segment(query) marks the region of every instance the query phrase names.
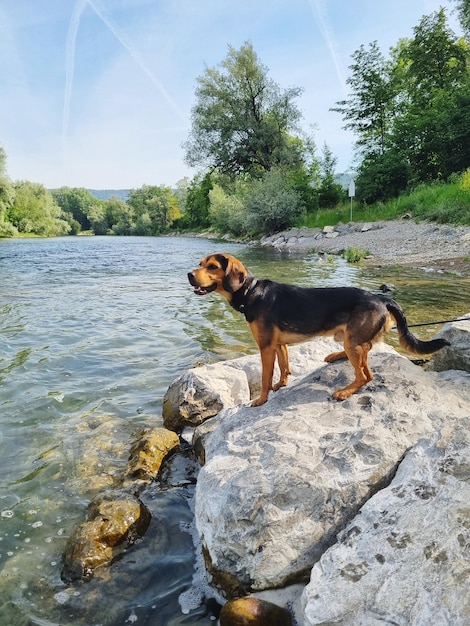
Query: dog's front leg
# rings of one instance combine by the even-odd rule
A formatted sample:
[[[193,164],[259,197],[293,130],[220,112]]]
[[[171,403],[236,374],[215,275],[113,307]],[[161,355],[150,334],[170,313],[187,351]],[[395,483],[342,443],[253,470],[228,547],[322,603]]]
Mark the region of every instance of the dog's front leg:
[[[260,349],[262,368],[261,392],[258,398],[255,399],[251,404],[252,407],[260,406],[265,403],[272,388],[272,383],[276,353],[276,347],[267,346]]]
[[[280,371],[280,376],[279,380],[273,387],[273,391],[276,391],[282,387],[287,386],[288,382],[288,377],[291,373],[290,367],[289,365],[288,348],[286,344],[280,344],[277,348],[277,353],[278,363]]]

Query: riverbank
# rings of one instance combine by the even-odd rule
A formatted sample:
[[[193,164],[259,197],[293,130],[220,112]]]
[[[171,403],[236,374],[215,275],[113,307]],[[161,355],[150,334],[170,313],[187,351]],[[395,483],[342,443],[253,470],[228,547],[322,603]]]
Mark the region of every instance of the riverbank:
[[[262,239],[259,243],[264,246],[271,246],[281,250],[296,252],[313,250],[320,253],[340,254],[346,250],[354,248],[366,253],[363,263],[377,266],[384,265],[407,265],[415,267],[424,267],[439,271],[453,272],[465,276],[470,276],[470,227],[443,225],[428,222],[416,223],[410,219],[365,223],[355,222],[322,228],[293,228]]]

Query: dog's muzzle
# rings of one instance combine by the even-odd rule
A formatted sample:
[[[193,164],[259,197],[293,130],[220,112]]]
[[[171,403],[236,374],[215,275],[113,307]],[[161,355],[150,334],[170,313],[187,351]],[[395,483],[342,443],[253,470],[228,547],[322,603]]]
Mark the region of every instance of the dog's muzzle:
[[[204,286],[198,285],[196,278],[193,272],[188,272],[188,279],[190,283],[194,288],[194,293],[198,295],[206,295],[214,290],[218,287],[216,283],[208,286]]]

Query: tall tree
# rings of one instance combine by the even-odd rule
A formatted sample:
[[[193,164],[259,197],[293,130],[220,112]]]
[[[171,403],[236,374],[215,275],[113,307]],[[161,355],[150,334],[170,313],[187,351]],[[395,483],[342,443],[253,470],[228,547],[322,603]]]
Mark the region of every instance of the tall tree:
[[[45,236],[53,236],[64,235],[68,233],[70,229],[69,225],[62,217],[62,212],[59,206],[55,202],[50,194],[43,185],[26,181],[19,181],[15,183],[15,199],[13,204],[8,211],[8,219],[20,233],[32,233]]]
[[[257,179],[275,166],[298,164],[301,160],[297,144],[289,141],[289,133],[294,131],[301,115],[293,100],[301,94],[300,88],[289,88],[283,91],[268,75],[268,70],[259,60],[250,42],[246,42],[238,51],[230,46],[227,57],[215,68],[206,68],[203,75],[197,78],[196,103],[192,110],[192,128],[185,146],[187,163],[192,166],[203,166],[233,177],[244,173]]]
[[[7,211],[13,204],[15,193],[14,188],[7,175],[7,167],[6,169],[7,158],[6,154],[2,146],[0,146],[0,236],[10,236],[15,234],[15,228],[7,219]]]
[[[351,76],[346,80],[351,89],[348,99],[337,102],[335,107],[331,109],[342,114],[346,129],[351,129],[357,136],[357,146],[363,155],[377,154],[383,154],[387,146],[387,141],[395,111],[395,100],[396,94],[390,65],[386,60],[376,41],[367,46],[362,45],[352,56],[354,63],[350,66]]]
[[[455,131],[453,120],[457,122],[460,117],[459,111],[462,91],[467,89],[468,75],[468,46],[454,34],[448,26],[445,11],[442,9],[428,16],[424,16],[414,30],[414,38],[402,47],[397,59],[402,70],[401,78],[403,82],[401,94],[402,109],[394,127],[394,144],[404,154],[411,165],[415,180],[422,181],[447,177],[455,169],[454,147],[456,131],[461,137],[462,129]]]
[[[468,37],[470,34],[470,0],[457,0],[457,4],[459,19],[463,29]]]

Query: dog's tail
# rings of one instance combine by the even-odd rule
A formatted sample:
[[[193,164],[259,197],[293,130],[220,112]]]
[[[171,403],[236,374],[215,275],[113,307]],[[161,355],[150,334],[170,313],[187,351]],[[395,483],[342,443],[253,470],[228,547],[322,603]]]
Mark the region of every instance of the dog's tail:
[[[421,355],[433,353],[450,344],[446,339],[438,338],[428,341],[422,341],[417,338],[410,332],[404,312],[398,303],[391,299],[384,299],[385,304],[389,312],[395,320],[397,328],[400,345],[408,351],[412,353]]]

